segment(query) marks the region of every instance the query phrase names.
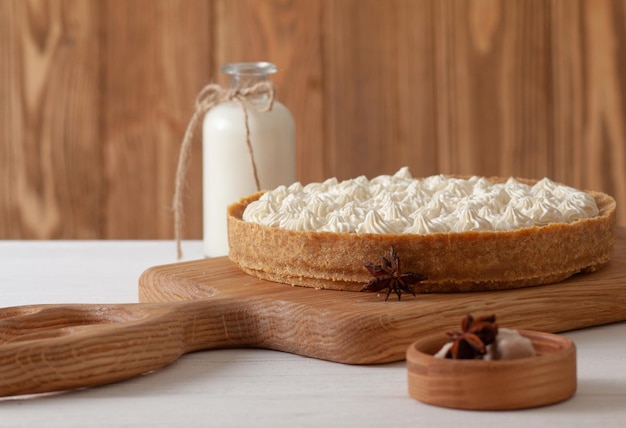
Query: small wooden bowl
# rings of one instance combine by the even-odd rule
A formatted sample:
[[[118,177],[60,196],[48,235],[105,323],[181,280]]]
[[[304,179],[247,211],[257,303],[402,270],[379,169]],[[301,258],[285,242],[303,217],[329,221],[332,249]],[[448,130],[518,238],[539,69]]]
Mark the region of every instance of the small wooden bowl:
[[[567,338],[552,334],[526,330],[518,330],[521,335],[531,339],[537,354],[536,356],[511,360],[490,361],[480,360],[461,360],[438,358],[433,356],[446,342],[445,336],[441,338],[428,337],[414,342],[407,351],[408,384],[410,396],[422,402],[443,407],[476,410],[507,410],[537,407],[552,404],[566,400],[575,393],[577,384],[576,373],[576,351],[574,343]]]

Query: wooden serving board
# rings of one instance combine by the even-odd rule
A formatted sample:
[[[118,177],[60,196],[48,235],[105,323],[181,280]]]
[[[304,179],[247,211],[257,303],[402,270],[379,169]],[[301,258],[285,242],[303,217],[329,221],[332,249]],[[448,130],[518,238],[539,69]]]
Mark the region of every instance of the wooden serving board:
[[[403,360],[408,346],[418,338],[445,334],[448,329],[459,329],[461,319],[467,314],[480,315],[495,314],[500,326],[535,330],[553,333],[626,320],[626,229],[617,229],[614,257],[608,265],[594,273],[577,275],[561,283],[513,290],[451,294],[432,294],[404,295],[400,302],[392,294],[386,303],[383,295],[304,288],[264,281],[245,274],[226,257],[193,261],[153,267],[142,274],[139,283],[140,302],[162,302],[205,299],[212,300],[211,310],[215,312],[212,317],[220,320],[218,328],[226,339],[224,347],[256,347],[278,350],[338,362],[355,364],[378,363]]]

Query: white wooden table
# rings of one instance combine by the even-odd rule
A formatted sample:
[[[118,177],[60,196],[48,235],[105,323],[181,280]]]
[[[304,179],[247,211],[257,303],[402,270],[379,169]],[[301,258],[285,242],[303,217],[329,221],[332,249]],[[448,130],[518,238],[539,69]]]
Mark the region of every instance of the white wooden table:
[[[444,409],[425,405],[410,398],[407,392],[406,369],[404,362],[375,366],[349,366],[266,350],[214,350],[186,355],[169,367],[154,373],[115,384],[90,389],[38,396],[0,399],[0,427],[171,427],[242,427],[246,426],[265,427],[335,426],[346,427],[483,427],[488,426],[525,427],[626,427],[626,322],[615,324],[566,333],[575,342],[578,350],[578,391],[572,399],[557,405],[523,411],[481,412]],[[174,244],[170,241],[0,241],[0,307],[38,303],[117,303],[137,301],[137,278],[149,266],[176,262]],[[188,240],[184,245],[185,259],[202,258],[201,242]]]

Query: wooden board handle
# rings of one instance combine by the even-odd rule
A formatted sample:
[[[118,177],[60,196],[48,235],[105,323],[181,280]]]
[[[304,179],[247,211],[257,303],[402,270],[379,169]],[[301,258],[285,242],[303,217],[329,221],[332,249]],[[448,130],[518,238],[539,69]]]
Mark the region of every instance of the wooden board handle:
[[[0,396],[47,392],[99,385],[117,381],[158,369],[173,362],[182,354],[196,350],[251,345],[256,338],[250,335],[249,319],[240,315],[239,303],[221,299],[210,299],[198,301],[146,304],[84,305],[36,305],[0,309]]]

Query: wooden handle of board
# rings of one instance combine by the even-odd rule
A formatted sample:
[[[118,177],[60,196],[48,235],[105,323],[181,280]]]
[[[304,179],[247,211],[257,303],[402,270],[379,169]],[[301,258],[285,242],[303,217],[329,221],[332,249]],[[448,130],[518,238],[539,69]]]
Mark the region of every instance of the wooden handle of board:
[[[199,301],[147,304],[88,305],[37,305],[0,309],[0,396],[28,394],[64,390],[111,383],[158,369],[173,362],[181,355],[194,350],[252,345],[256,339],[250,332],[254,330],[248,324],[254,321],[241,314],[238,302],[208,299]]]

